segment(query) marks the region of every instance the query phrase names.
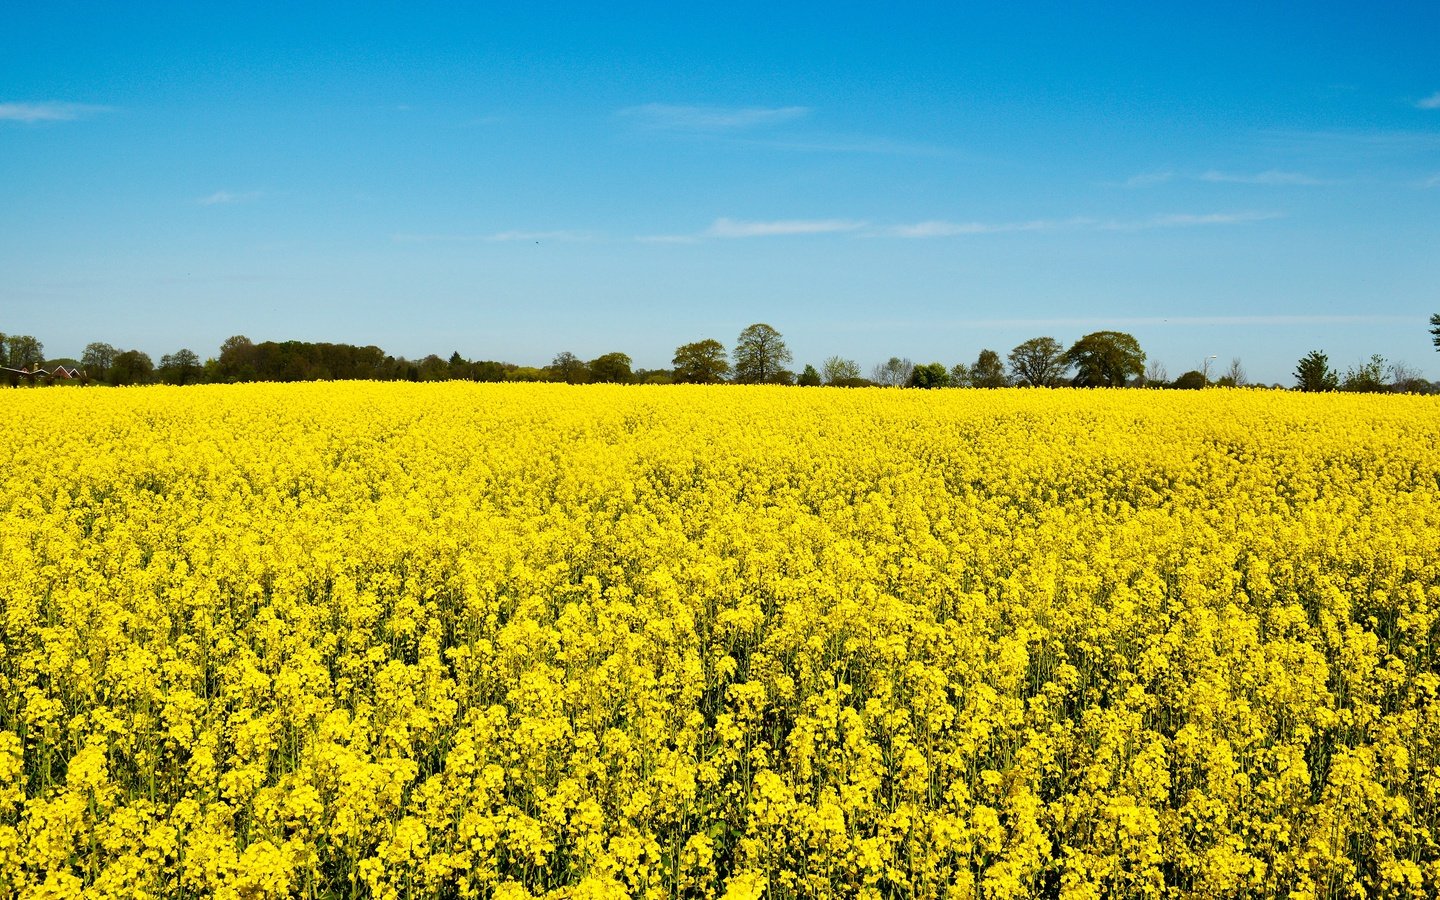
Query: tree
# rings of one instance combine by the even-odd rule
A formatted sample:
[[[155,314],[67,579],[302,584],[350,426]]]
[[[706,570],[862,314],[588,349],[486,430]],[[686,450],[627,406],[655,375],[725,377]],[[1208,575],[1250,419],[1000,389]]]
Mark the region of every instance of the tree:
[[[950,377],[949,372],[943,364],[938,362],[927,364],[917,365],[912,368],[909,385],[916,388],[929,389],[950,387]]]
[[[1063,346],[1052,337],[1035,337],[1015,347],[1008,356],[1010,369],[1018,384],[1035,387],[1055,387],[1061,384],[1068,366]]]
[[[419,380],[429,382],[444,381],[450,379],[451,367],[449,363],[436,354],[429,354],[421,360],[418,366]]]
[[[228,382],[246,382],[255,380],[258,376],[256,371],[258,350],[251,340],[243,335],[235,335],[226,339],[221,345],[216,367],[219,379]]]
[[[1313,350],[1300,360],[1295,371],[1298,390],[1309,392],[1334,391],[1338,386],[1338,375],[1329,367],[1328,358],[1322,351]]]
[[[92,342],[85,347],[80,362],[81,367],[90,377],[101,379],[105,377],[112,365],[114,358],[118,351],[111,344],[100,342]]]
[[[556,355],[547,369],[552,380],[562,381],[569,384],[582,384],[589,380],[589,373],[585,363],[574,354],[567,350]]]
[[[979,354],[975,364],[970,368],[971,386],[979,388],[999,388],[1008,386],[1008,381],[998,353],[989,349],[983,349]]]
[[[107,379],[113,385],[131,385],[148,384],[154,380],[154,364],[148,354],[137,350],[126,350],[115,354]]]
[[[801,386],[818,386],[822,384],[822,380],[819,372],[815,369],[813,365],[807,364],[797,380],[797,383]]]
[[[1388,388],[1386,377],[1387,367],[1385,359],[1376,353],[1370,360],[1356,367],[1348,369],[1341,383],[1341,389],[1345,391],[1372,393],[1385,392]]]
[[[673,379],[675,383],[709,384],[723,382],[731,371],[725,349],[721,343],[712,339],[706,339],[701,341],[685,344],[676,349],[672,362],[674,368]]]
[[[1430,330],[1434,344],[1437,350],[1440,351],[1440,313],[1432,315],[1429,320],[1432,327]]]
[[[611,352],[596,358],[589,363],[589,368],[592,381],[603,383],[629,383],[633,381],[632,362],[629,356],[621,352]]]
[[[899,387],[907,385],[910,380],[913,364],[908,358],[892,357],[883,364],[877,364],[872,370],[871,380],[879,385],[889,387]]]
[[[1228,387],[1241,387],[1248,385],[1248,378],[1241,361],[1239,357],[1233,357],[1225,375],[1218,379],[1217,384]]]
[[[822,366],[822,373],[825,385],[835,385],[843,383],[852,383],[862,379],[860,367],[855,361],[837,356],[833,356],[826,359]]]
[[[950,371],[950,383],[952,387],[962,388],[972,386],[972,374],[971,369],[966,363],[957,363]]]
[[[792,360],[792,356],[785,344],[780,333],[767,324],[757,323],[749,326],[740,333],[733,353],[735,380],[740,383],[770,383],[779,380],[785,364]]]
[[[1207,380],[1203,372],[1196,370],[1192,370],[1184,373],[1170,386],[1175,389],[1186,390],[1201,390],[1207,386]]]
[[[1065,360],[1078,371],[1071,383],[1081,387],[1123,387],[1129,379],[1139,379],[1145,372],[1145,355],[1135,338],[1126,332],[1101,331],[1089,334],[1076,341],[1066,352]]]
[[[1143,379],[1146,385],[1158,388],[1166,386],[1169,381],[1168,370],[1164,363],[1158,360],[1148,361]]]
[[[13,369],[32,370],[41,366],[44,360],[44,353],[43,344],[33,336],[27,335],[12,335],[5,341],[6,349],[6,365]]]
[[[169,384],[182,385],[197,382],[203,370],[201,361],[195,353],[188,349],[181,349],[172,354],[162,355],[159,366],[159,374],[162,381]]]

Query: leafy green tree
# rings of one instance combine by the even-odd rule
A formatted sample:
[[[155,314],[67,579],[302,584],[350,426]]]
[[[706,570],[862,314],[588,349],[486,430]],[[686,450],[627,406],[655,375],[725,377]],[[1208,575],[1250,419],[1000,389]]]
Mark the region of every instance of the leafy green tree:
[[[950,380],[951,386],[959,388],[972,386],[972,375],[970,366],[964,363],[958,363],[950,369]]]
[[[807,364],[798,378],[797,383],[801,386],[818,386],[822,384],[822,380],[819,371],[815,369],[813,365]]]
[[[1431,327],[1430,332],[1432,336],[1433,342],[1437,350],[1440,351],[1440,313],[1432,315],[1429,320]]]
[[[149,384],[154,380],[155,368],[152,360],[144,351],[134,350],[127,350],[116,353],[106,380],[113,385],[138,385]]]
[[[44,353],[43,344],[35,337],[28,335],[9,335],[5,342],[6,356],[6,365],[13,369],[32,370],[41,366],[44,360]]]
[[[629,356],[621,352],[613,352],[602,355],[591,361],[588,365],[592,381],[602,383],[629,383],[633,381],[632,362]]]
[[[949,371],[942,363],[934,362],[928,364],[916,365],[912,367],[909,383],[911,387],[930,389],[949,387],[951,383]]]
[[[419,381],[433,382],[449,380],[452,369],[448,362],[436,354],[429,354],[421,360],[417,367],[419,371]]]
[[[163,355],[160,361],[158,373],[161,381],[169,384],[182,385],[198,382],[203,372],[202,364],[197,354],[188,349],[182,349],[172,354]]]
[[[1318,350],[1313,350],[1300,360],[1295,371],[1298,390],[1309,392],[1335,391],[1339,382],[1338,376],[1329,366],[1327,355]]]
[[[1008,386],[1009,382],[1006,376],[1004,367],[997,352],[984,348],[979,354],[975,363],[970,370],[972,387],[983,388],[1000,388]]]
[[[1068,367],[1063,346],[1052,337],[1036,337],[1017,345],[1008,356],[1010,370],[1018,384],[1036,387],[1056,387],[1062,383]]]
[[[783,382],[784,365],[793,359],[779,332],[767,324],[757,323],[746,327],[738,337],[733,353],[735,380],[740,383],[753,384]]]
[[[822,374],[825,385],[837,385],[843,383],[852,383],[863,379],[859,365],[855,361],[837,356],[831,356],[825,360],[822,366]]]
[[[85,347],[79,364],[89,377],[97,379],[104,379],[112,365],[114,358],[118,351],[112,345],[102,342],[92,342]]]
[[[1355,368],[1348,369],[1341,383],[1341,390],[1352,392],[1377,393],[1389,391],[1389,384],[1386,377],[1388,368],[1383,357],[1377,354]]]
[[[1184,373],[1175,380],[1171,387],[1175,389],[1186,390],[1197,390],[1204,389],[1207,385],[1207,379],[1203,372],[1196,370],[1192,370]]]
[[[586,364],[571,352],[565,351],[556,355],[548,368],[551,380],[562,381],[569,384],[583,384],[589,380],[589,372]]]
[[[1145,371],[1145,355],[1136,339],[1128,333],[1112,331],[1101,331],[1089,334],[1076,341],[1066,352],[1065,361],[1077,370],[1072,384],[1082,387],[1122,387],[1130,380],[1141,378]]]
[[[731,372],[725,349],[721,343],[713,339],[706,339],[701,341],[685,344],[677,348],[672,361],[673,367],[673,382],[678,383],[707,384],[723,382]]]
[[[228,337],[221,345],[217,361],[218,379],[225,382],[246,382],[256,380],[257,376],[256,368],[258,352],[256,347],[250,339],[242,334]]]

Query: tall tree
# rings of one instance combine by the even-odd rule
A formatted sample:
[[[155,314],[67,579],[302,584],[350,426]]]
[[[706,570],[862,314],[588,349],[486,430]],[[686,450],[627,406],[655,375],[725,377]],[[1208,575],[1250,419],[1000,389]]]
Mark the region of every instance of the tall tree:
[[[825,385],[853,384],[862,378],[860,367],[855,361],[837,356],[833,356],[826,359],[822,366],[822,375]]]
[[[1112,331],[1102,331],[1089,334],[1076,341],[1066,352],[1066,361],[1077,369],[1072,384],[1083,387],[1123,387],[1129,379],[1139,379],[1145,372],[1145,355],[1136,339],[1128,333]]]
[[[1432,315],[1429,320],[1432,327],[1430,330],[1434,344],[1437,350],[1440,351],[1440,313]]]
[[[131,385],[148,384],[154,380],[154,364],[148,354],[137,350],[126,350],[116,354],[107,378],[110,383],[116,385]]]
[[[1036,387],[1055,387],[1061,384],[1068,366],[1063,346],[1055,339],[1049,336],[1032,338],[1016,346],[1008,356],[1009,366],[1014,377],[1019,384]]]
[[[727,359],[724,345],[713,339],[705,339],[700,341],[684,344],[676,349],[672,362],[674,368],[673,377],[675,383],[706,384],[723,382],[730,375],[731,367]]]
[[[1341,383],[1342,391],[1376,393],[1388,390],[1387,375],[1388,366],[1384,358],[1376,353],[1368,361],[1348,370]]]
[[[43,344],[35,337],[28,335],[10,335],[6,341],[6,363],[10,368],[32,370],[41,366],[44,361],[44,353]]]
[[[1330,369],[1327,355],[1317,349],[1309,353],[1298,362],[1295,374],[1298,389],[1307,392],[1333,391],[1337,389],[1339,381],[1338,375]]]
[[[818,386],[822,384],[821,376],[819,372],[813,365],[807,364],[797,379],[797,384],[801,386]]]
[[[982,349],[970,371],[972,387],[981,388],[999,388],[1008,386],[1008,382],[1002,362],[997,352],[989,349]]]
[[[878,385],[889,387],[901,387],[909,384],[914,365],[910,359],[893,356],[883,363],[873,366],[871,378]]]
[[[86,345],[80,361],[81,367],[89,377],[97,379],[104,379],[112,365],[114,358],[118,351],[112,345],[102,342],[93,342]]]
[[[586,364],[573,353],[564,351],[555,356],[548,369],[552,379],[571,384],[581,384],[589,381],[589,372]]]
[[[606,353],[588,363],[592,381],[602,383],[629,383],[634,380],[633,375],[631,358],[623,352]]]
[[[203,370],[200,358],[191,350],[182,348],[174,353],[162,355],[159,365],[159,378],[168,384],[183,385],[199,381]]]
[[[740,383],[770,383],[782,380],[787,373],[784,366],[792,360],[792,355],[786,346],[780,333],[766,323],[756,323],[745,328],[739,335],[733,352],[735,380]]]

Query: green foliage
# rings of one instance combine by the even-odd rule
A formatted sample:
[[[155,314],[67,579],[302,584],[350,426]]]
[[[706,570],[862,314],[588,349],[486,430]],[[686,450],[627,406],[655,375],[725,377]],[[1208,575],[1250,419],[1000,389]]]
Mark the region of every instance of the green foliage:
[[[1008,356],[1011,372],[1018,384],[1036,387],[1055,387],[1061,385],[1068,367],[1064,347],[1053,337],[1036,337],[1017,345]]]
[[[1431,325],[1430,334],[1431,332],[1433,342],[1437,350],[1440,351],[1440,313],[1432,315],[1429,320]]]
[[[825,384],[833,386],[864,380],[859,365],[855,361],[837,356],[832,356],[825,360],[822,367],[822,373]]]
[[[938,362],[933,363],[913,366],[909,383],[912,387],[926,389],[950,387],[950,373],[943,364]]]
[[[116,353],[106,379],[113,385],[140,385],[153,383],[155,375],[155,367],[149,355],[140,350],[127,350]]]
[[[201,361],[195,353],[188,349],[182,349],[172,354],[167,354],[161,357],[158,373],[160,380],[168,384],[181,385],[199,382],[202,378],[204,371]]]
[[[1298,362],[1295,374],[1298,389],[1307,392],[1335,391],[1339,382],[1338,376],[1329,366],[1327,355],[1317,349],[1309,353]]]
[[[581,360],[573,353],[565,351],[556,355],[547,369],[550,380],[559,381],[570,384],[582,384],[590,381],[590,373],[585,362]]]
[[[1171,386],[1174,389],[1185,390],[1199,390],[1207,387],[1207,380],[1203,372],[1192,370],[1184,373],[1175,380]]]
[[[1367,361],[1355,367],[1348,369],[1341,383],[1341,389],[1350,392],[1375,393],[1388,392],[1389,386],[1386,377],[1388,367],[1384,358],[1376,353]]]
[[[783,378],[784,366],[793,359],[779,332],[767,324],[757,323],[746,327],[739,335],[733,352],[735,380],[740,383],[790,383]],[[792,381],[794,373],[787,373]]]
[[[629,383],[633,381],[632,362],[629,356],[621,352],[612,352],[600,356],[590,362],[589,367],[591,381],[599,383]]]
[[[811,365],[807,364],[797,380],[797,384],[801,386],[818,386],[822,384],[822,380],[819,372]]]
[[[914,364],[908,358],[892,357],[886,362],[875,366],[872,371],[872,380],[878,385],[890,387],[900,387],[909,384]]]
[[[971,386],[979,388],[999,388],[1008,386],[1009,382],[998,353],[989,349],[985,349],[980,352],[975,363],[970,370],[970,378]]]
[[[677,347],[672,361],[673,369],[673,381],[677,383],[706,384],[723,382],[729,375],[731,370],[723,344],[713,339],[706,339]]]
[[[1145,355],[1136,339],[1128,333],[1112,331],[1101,331],[1088,334],[1077,341],[1066,351],[1065,361],[1077,370],[1071,383],[1080,387],[1121,387],[1131,380],[1141,378],[1145,370]]]

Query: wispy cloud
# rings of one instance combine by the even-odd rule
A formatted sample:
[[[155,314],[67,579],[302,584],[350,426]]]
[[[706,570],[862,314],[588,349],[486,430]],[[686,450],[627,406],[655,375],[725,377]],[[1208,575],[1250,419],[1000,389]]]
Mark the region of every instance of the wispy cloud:
[[[1440,91],[1438,91],[1416,102],[1416,107],[1422,109],[1429,110],[1440,109]]]
[[[207,196],[199,198],[195,201],[202,206],[230,205],[251,202],[260,198],[263,194],[259,191],[239,192],[234,192],[226,190],[219,190]]]
[[[1145,188],[1167,183],[1178,177],[1174,171],[1164,171],[1162,172],[1143,173],[1132,176],[1121,185],[1128,188]]]
[[[1184,173],[1173,171],[1142,173],[1133,176],[1118,184],[1122,187],[1136,189],[1150,188],[1176,181],[1196,181],[1216,184],[1220,183],[1273,186],[1315,186],[1331,184],[1332,182],[1301,172],[1270,170],[1253,173],[1228,172],[1212,169],[1198,173]]]
[[[1419,182],[1417,186],[1423,189],[1427,189],[1440,188],[1440,174],[1436,174]]]
[[[107,111],[108,107],[86,104],[51,102],[35,103],[7,102],[0,104],[0,121],[14,121],[30,123],[39,122],[70,121]]]
[[[713,133],[742,131],[794,121],[809,116],[810,108],[802,106],[770,107],[726,107],[651,103],[620,109],[618,115],[637,122],[641,127],[657,130]]]
[[[1204,226],[1236,225],[1284,217],[1280,213],[1255,211],[1194,214],[1186,213],[1158,215],[1142,219],[1128,220],[1100,219],[1089,217],[1074,217],[1063,219],[1045,219],[1005,222],[959,222],[933,220],[887,227],[874,232],[879,235],[903,238],[933,238],[1025,232],[1045,232],[1069,230],[1134,231],[1153,229]]]
[[[866,226],[866,222],[847,219],[744,221],[721,218],[716,220],[704,234],[709,237],[726,238],[738,238],[836,233],[857,231]]]
[[[481,234],[443,233],[397,233],[392,235],[392,240],[397,243],[423,244],[470,243],[542,242],[546,241],[569,242],[582,242],[596,240],[596,235],[587,232],[564,230],[535,231],[521,230],[509,230],[500,232]]]
[[[1328,184],[1326,181],[1303,173],[1273,170],[1250,174],[1244,173],[1232,173],[1210,170],[1199,175],[1198,179],[1205,182],[1281,186],[1314,186]]]

